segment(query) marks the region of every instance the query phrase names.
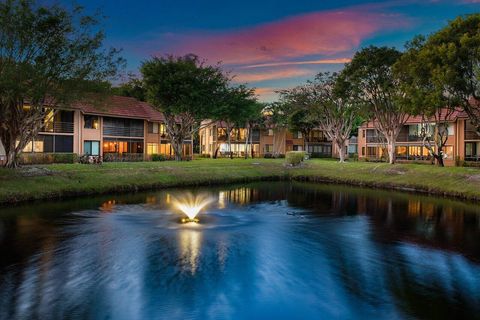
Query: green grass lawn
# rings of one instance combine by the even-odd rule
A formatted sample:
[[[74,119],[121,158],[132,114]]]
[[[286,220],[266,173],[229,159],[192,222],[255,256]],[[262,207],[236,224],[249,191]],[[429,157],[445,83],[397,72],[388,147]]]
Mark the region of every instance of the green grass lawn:
[[[30,167],[25,167],[19,170],[0,169],[0,203],[63,197],[67,196],[138,190],[167,187],[243,182],[264,179],[289,179],[313,181],[326,181],[375,187],[405,189],[413,188],[420,191],[480,200],[480,169],[455,167],[441,168],[427,165],[405,164],[392,165],[381,163],[352,162],[340,164],[332,160],[308,160],[303,167],[289,168],[284,166],[284,160],[268,159],[204,159],[186,162],[172,162],[106,163],[102,165],[60,164]]]

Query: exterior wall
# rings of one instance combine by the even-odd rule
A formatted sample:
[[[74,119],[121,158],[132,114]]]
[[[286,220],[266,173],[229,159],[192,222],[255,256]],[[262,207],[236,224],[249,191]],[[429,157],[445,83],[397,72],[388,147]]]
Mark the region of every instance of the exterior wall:
[[[255,157],[264,157],[267,155],[283,155],[287,152],[295,149],[299,150],[306,151],[305,137],[297,138],[296,135],[285,128],[279,128],[275,129],[259,129],[260,135],[258,143],[253,142],[256,148],[258,144],[258,152],[255,152]],[[217,140],[217,125],[211,125],[204,128],[199,131],[201,153],[213,156],[217,147],[223,143],[227,143],[227,141]],[[332,157],[332,153],[338,157],[338,150],[332,147],[332,143],[330,141],[322,140],[322,141],[309,142],[309,146],[328,146],[333,151],[328,153],[328,157]],[[244,141],[240,142],[232,141],[232,151],[235,143],[239,143],[244,144]],[[210,130],[213,130],[213,134],[210,134]],[[269,131],[274,134],[269,135]],[[219,153],[218,156],[222,156]]]
[[[446,146],[450,152],[444,160],[445,165],[450,166],[455,165],[455,161],[458,157],[459,160],[465,160],[465,125],[466,119],[458,119],[451,122],[452,129],[447,141]],[[371,143],[367,142],[367,136],[366,129],[373,129],[373,126],[369,123],[359,128],[358,135],[358,150],[359,158],[368,158],[368,148],[377,148],[377,155],[376,160],[381,152],[380,150],[382,146],[378,143]],[[397,141],[397,146],[418,147],[423,147],[423,143],[421,140],[417,141],[401,141],[406,139],[400,137]],[[407,122],[406,125],[415,125],[419,123]],[[409,159],[407,160],[398,160],[401,161],[411,161],[416,159]],[[430,162],[434,160],[423,160],[426,162]],[[478,140],[480,142],[480,136]]]

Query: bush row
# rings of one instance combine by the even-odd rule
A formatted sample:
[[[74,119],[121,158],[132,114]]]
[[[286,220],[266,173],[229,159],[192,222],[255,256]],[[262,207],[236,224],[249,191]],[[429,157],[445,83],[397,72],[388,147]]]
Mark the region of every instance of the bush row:
[[[20,164],[24,165],[37,164],[43,164],[64,163],[76,163],[80,160],[76,153],[21,153],[18,159]]]

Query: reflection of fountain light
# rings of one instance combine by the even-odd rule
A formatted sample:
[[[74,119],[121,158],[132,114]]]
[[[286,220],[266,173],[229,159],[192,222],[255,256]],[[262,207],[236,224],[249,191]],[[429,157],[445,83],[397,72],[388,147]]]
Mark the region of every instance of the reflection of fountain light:
[[[194,195],[190,193],[183,195],[181,200],[174,198],[173,201],[174,205],[185,214],[188,218],[182,219],[182,222],[196,222],[200,221],[196,218],[200,211],[213,201],[213,198],[205,195]]]
[[[195,274],[198,267],[198,260],[200,255],[201,233],[197,231],[191,230],[181,230],[179,236],[180,234],[180,243],[181,259],[183,263],[184,269],[188,269],[192,274]]]
[[[224,191],[220,191],[219,194],[218,205],[219,209],[224,209],[226,205],[225,204],[225,193]]]

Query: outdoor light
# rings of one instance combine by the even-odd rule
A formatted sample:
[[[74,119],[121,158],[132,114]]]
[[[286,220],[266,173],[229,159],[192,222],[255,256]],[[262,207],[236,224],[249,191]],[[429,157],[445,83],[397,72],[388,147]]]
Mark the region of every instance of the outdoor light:
[[[188,217],[180,219],[182,223],[197,223],[200,221],[197,217],[201,210],[205,208],[209,204],[213,201],[214,198],[203,195],[195,195],[188,193],[183,196],[182,199],[175,198],[173,201],[174,205],[183,213]]]

